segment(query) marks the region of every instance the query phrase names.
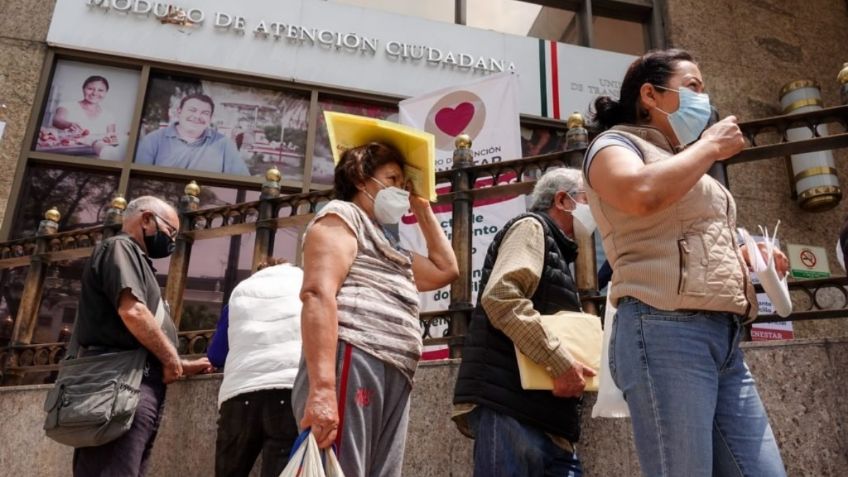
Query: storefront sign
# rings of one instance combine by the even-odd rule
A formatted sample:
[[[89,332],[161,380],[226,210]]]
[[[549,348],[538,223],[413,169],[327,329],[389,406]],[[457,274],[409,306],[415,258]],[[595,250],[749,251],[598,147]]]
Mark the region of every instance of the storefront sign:
[[[202,24],[205,20],[205,14],[203,10],[196,8],[185,8],[172,4],[163,2],[143,0],[85,0],[89,7],[96,8],[106,11],[112,10],[116,12],[133,14],[143,16],[150,16],[155,19],[160,20],[164,20],[179,21],[183,24]]]
[[[614,95],[632,56],[528,38],[328,2],[301,0],[256,0],[238,3],[225,0],[177,0],[172,2],[145,0],[57,0],[47,43],[62,47],[274,78],[405,97],[411,97],[499,72],[520,73],[520,113],[560,119],[575,111],[586,112],[593,97],[606,92]]]
[[[202,28],[207,17],[214,18],[213,28],[238,35],[251,34],[254,39],[276,41],[288,46],[322,47],[369,55],[383,54],[392,59],[412,62],[420,65],[437,64],[468,71],[474,70],[488,72],[515,71],[515,64],[502,59],[472,55],[468,53],[451,51],[427,45],[410,44],[395,40],[389,40],[382,43],[379,38],[366,36],[353,32],[344,32],[307,26],[266,18],[249,18],[230,11],[216,11],[207,13],[204,9],[186,7],[160,2],[152,2],[145,0],[85,0],[95,13],[112,11],[121,14],[129,14],[153,19],[162,23],[171,23],[184,28]]]
[[[790,262],[790,268],[791,276],[795,278],[811,279],[818,278],[826,278],[831,276],[826,252],[824,248],[808,245],[804,245],[788,244],[788,254]]]

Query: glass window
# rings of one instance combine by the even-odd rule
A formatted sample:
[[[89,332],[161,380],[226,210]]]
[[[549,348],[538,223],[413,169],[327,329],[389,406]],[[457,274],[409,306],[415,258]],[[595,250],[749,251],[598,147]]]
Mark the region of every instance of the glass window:
[[[145,102],[139,141],[134,163],[237,175],[263,175],[270,166],[275,165],[286,180],[302,180],[308,122],[309,96],[304,94],[262,89],[172,75],[158,75],[151,78]]]
[[[592,26],[594,38],[594,47],[600,49],[635,55],[641,55],[646,52],[647,42],[646,29],[644,24],[637,22],[622,20],[606,17],[594,16],[592,22]]]
[[[301,265],[300,260],[301,259],[300,252],[302,236],[305,231],[305,225],[298,227],[289,227],[277,229],[274,238],[273,257],[282,258],[293,264]]]
[[[517,35],[575,44],[579,42],[580,34],[578,18],[575,12],[557,8],[543,6],[521,1],[511,0],[467,0],[467,25],[473,27]]]
[[[116,193],[118,185],[118,174],[113,174],[36,165],[32,165],[27,168],[20,197],[26,200],[19,200],[10,239],[34,236],[46,210],[54,206],[60,211],[59,231],[93,226],[101,224],[109,204]]]
[[[67,341],[70,337],[81,289],[81,277],[88,258],[84,258],[65,262],[53,262],[48,266],[42,292],[41,302],[39,307],[37,323],[32,342],[37,343],[51,343],[63,341]],[[70,316],[70,323],[66,320]]]
[[[199,240],[193,243],[184,298],[180,327],[182,331],[215,328],[222,307],[234,287],[250,274],[252,257],[255,240],[255,232],[236,236]],[[176,205],[183,194],[185,183],[143,177],[130,178],[128,195],[130,199],[143,195],[155,195]],[[200,208],[209,208],[259,200],[259,191],[212,186],[201,186],[200,201]],[[153,261],[160,286],[165,287],[171,259],[164,258]]]
[[[229,283],[231,263],[246,276],[250,273],[250,261],[244,266],[239,266],[238,253],[243,237],[223,237],[211,239],[195,241],[192,247],[192,255],[189,263],[187,283],[183,295],[182,314],[180,320],[180,331],[215,329],[224,302],[227,289],[231,290],[235,283]]]
[[[139,72],[134,70],[59,60],[56,65],[42,116],[41,126],[34,145],[37,151],[98,158],[117,161],[124,159],[138,90]]]
[[[14,324],[17,314],[23,292],[25,278],[28,272],[29,266],[24,266],[20,267],[12,268],[0,270],[0,346],[8,344],[12,336]]]
[[[150,195],[158,197],[174,205],[178,205],[188,181],[180,181],[168,180],[147,176],[135,176],[130,177],[127,196],[129,201],[139,196]],[[260,192],[247,189],[237,189],[228,187],[210,186],[201,184],[199,199],[199,205],[201,209],[234,204],[244,202],[258,200]]]
[[[521,126],[521,139],[522,157],[527,157],[560,152],[565,150],[565,141],[566,129],[562,129],[536,126]]]
[[[333,180],[334,168],[327,130],[323,115],[323,111],[332,111],[391,120],[395,119],[398,110],[396,106],[380,105],[326,97],[320,97],[319,102],[319,109],[316,139],[313,158],[312,173],[312,182],[320,184],[332,184]]]
[[[455,0],[429,0],[425,1],[417,0],[330,0],[334,3],[344,4],[361,7],[409,16],[419,17],[425,19],[453,23],[455,19]]]

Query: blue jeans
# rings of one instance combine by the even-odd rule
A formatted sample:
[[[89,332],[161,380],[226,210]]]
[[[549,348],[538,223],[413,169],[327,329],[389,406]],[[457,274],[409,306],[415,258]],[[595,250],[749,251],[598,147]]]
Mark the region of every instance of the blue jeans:
[[[786,475],[778,447],[753,379],[745,363],[739,344],[744,329],[738,316],[727,313],[659,310],[630,297],[624,297],[619,303],[610,346],[610,368],[612,377],[623,392],[631,414],[635,442],[643,474],[647,476],[687,477],[710,476],[781,477]]]
[[[474,449],[474,477],[582,477],[582,466],[576,453],[569,452],[554,443],[546,433],[533,426],[523,424],[511,417],[494,411],[484,406],[477,406],[468,417],[469,425],[475,436]]]

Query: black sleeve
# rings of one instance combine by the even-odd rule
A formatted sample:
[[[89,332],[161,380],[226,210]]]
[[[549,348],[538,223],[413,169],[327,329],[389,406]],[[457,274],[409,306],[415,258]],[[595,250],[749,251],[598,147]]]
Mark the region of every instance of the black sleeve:
[[[844,224],[840,234],[840,244],[842,249],[843,255],[843,267],[848,270],[848,220],[846,220],[845,224]]]
[[[145,294],[143,260],[134,244],[126,240],[115,240],[105,248],[98,264],[101,286],[105,295],[118,309],[122,291],[128,288],[137,300],[152,310]]]

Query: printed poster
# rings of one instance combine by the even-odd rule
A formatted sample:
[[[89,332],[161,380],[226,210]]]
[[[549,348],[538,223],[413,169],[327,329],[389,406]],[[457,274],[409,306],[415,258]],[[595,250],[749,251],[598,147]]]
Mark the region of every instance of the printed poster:
[[[444,89],[402,101],[399,105],[399,119],[400,123],[428,131],[436,136],[436,170],[451,169],[455,138],[464,132],[472,138],[472,151],[475,164],[484,164],[521,158],[521,134],[519,118],[518,78],[511,74],[501,74],[487,77],[474,83]],[[494,237],[506,222],[526,211],[525,196],[510,196],[493,198],[475,202],[472,223],[472,303],[476,303],[483,262],[487,250]],[[426,246],[411,214],[403,218],[399,228],[402,243],[411,250],[426,255]],[[421,312],[447,310],[450,302],[450,286],[421,294]],[[451,237],[451,206],[434,206],[434,211],[447,235]],[[440,359],[449,357],[447,346],[425,347],[423,359]],[[432,323],[430,336],[437,337],[447,332],[447,323]],[[449,184],[440,184],[439,192],[449,191]],[[501,183],[515,181],[513,177],[503,179]],[[486,185],[486,179],[477,182],[478,187]]]

